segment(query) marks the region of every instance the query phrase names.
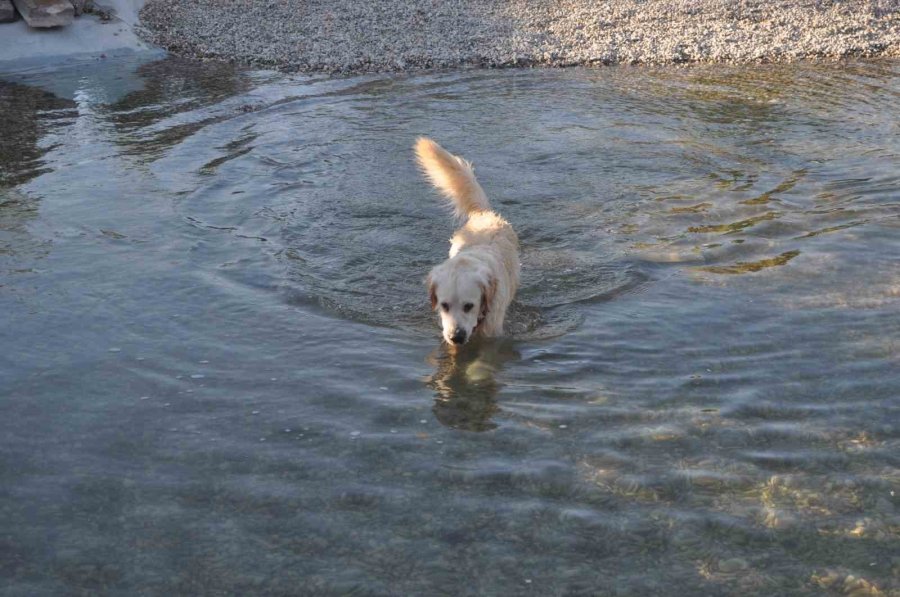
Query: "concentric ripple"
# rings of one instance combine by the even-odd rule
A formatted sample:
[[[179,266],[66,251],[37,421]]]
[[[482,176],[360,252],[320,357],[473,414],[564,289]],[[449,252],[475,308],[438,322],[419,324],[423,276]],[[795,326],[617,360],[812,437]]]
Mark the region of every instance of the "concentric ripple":
[[[900,66],[895,62],[647,69],[465,71],[401,77],[306,78],[170,59],[139,65],[111,60],[63,71],[0,79],[0,384],[0,584],[8,594],[625,595],[896,595],[900,500],[900,175]],[[505,338],[452,348],[441,345],[422,281],[430,268],[445,258],[454,223],[412,163],[410,145],[422,133],[472,160],[491,201],[520,233],[523,277]]]

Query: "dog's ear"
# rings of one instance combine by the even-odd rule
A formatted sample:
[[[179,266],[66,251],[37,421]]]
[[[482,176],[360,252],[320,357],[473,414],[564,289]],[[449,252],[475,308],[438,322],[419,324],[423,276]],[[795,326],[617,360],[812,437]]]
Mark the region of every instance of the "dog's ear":
[[[493,302],[497,289],[497,279],[492,276],[488,280],[487,284],[482,286],[481,317],[482,318],[486,317],[490,309],[490,306]]]
[[[426,285],[428,289],[432,311],[436,308],[437,304],[436,285],[430,273],[426,279]]]

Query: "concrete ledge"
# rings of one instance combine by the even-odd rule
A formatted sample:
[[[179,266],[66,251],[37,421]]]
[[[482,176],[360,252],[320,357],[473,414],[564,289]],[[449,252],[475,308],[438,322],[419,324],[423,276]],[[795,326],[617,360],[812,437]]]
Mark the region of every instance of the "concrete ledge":
[[[75,9],[73,4],[68,0],[12,0],[25,22],[31,27],[42,28],[64,27],[70,25],[74,19]]]
[[[143,0],[101,0],[96,7],[112,15],[106,22],[94,14],[86,13],[65,27],[41,30],[32,28],[23,20],[0,25],[0,72],[15,72],[32,66],[37,62],[58,61],[76,55],[99,57],[104,54],[123,51],[152,51],[155,47],[140,39],[134,30],[138,20],[138,12],[143,4]]]

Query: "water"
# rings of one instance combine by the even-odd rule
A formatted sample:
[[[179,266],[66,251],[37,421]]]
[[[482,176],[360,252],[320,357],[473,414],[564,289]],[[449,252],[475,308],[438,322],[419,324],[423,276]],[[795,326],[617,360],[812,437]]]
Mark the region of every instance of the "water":
[[[900,317],[900,63],[890,61],[731,68],[478,71],[398,77],[312,79],[169,59],[146,63],[123,60],[53,72],[8,73],[0,84],[0,521],[0,572],[4,594],[307,594],[762,595],[900,591]],[[441,347],[422,281],[429,267],[444,258],[453,224],[412,164],[410,147],[417,134],[427,134],[472,160],[493,204],[516,226],[523,244],[523,284],[505,340],[476,344],[453,356]]]

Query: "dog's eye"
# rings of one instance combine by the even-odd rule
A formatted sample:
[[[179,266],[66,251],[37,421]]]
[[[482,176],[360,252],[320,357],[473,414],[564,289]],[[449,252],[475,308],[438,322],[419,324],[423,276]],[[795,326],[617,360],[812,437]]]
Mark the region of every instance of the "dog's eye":
[[[444,302],[445,303],[441,303],[441,306],[444,311],[447,312],[449,311],[449,307],[448,303]]]
[[[466,303],[463,308],[464,310],[464,312],[468,313],[474,306],[472,303]]]

